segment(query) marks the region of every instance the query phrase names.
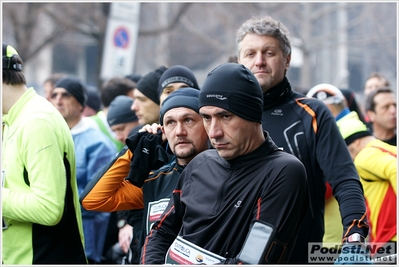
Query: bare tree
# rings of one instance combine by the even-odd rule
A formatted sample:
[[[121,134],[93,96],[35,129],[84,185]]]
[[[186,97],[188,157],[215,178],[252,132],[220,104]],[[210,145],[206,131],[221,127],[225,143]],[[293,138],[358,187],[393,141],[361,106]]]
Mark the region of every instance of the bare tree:
[[[79,33],[90,36],[98,40],[102,40],[106,23],[106,16],[101,10],[100,4],[96,3],[91,4],[51,3],[3,3],[3,9],[4,21],[9,34],[11,32],[19,52],[23,57],[26,63],[44,47],[58,42],[64,36],[70,33]]]

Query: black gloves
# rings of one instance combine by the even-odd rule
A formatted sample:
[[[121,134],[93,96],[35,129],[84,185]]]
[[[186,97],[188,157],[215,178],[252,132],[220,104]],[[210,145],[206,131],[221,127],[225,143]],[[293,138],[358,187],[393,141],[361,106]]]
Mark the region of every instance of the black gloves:
[[[161,167],[170,161],[172,155],[168,154],[165,149],[162,145],[162,131],[158,130],[157,134],[151,134],[147,132],[138,132],[130,136],[126,140],[126,144],[133,154],[133,158],[130,165],[130,170],[127,179],[131,183],[136,186],[140,187],[142,186],[150,171],[157,169]]]

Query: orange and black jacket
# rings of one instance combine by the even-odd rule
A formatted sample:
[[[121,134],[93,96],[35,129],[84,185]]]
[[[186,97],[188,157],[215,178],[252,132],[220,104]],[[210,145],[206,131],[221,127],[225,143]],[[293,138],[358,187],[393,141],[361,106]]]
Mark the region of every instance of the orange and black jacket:
[[[98,174],[86,187],[80,199],[83,207],[89,210],[104,211],[137,210],[143,209],[143,216],[140,222],[142,230],[138,239],[140,249],[143,244],[146,235],[154,222],[158,219],[169,200],[171,194],[177,183],[178,178],[184,167],[177,164],[173,157],[171,162],[156,170],[151,171],[143,181],[143,187],[136,186],[126,179],[131,171],[130,165],[134,154],[125,146],[118,154],[113,161],[101,170]]]
[[[140,209],[144,207],[142,188],[143,183],[153,169],[157,169],[172,160],[172,155],[167,153],[167,149],[162,144],[162,131],[157,134],[150,134],[146,132],[138,133],[128,137],[126,144],[111,162],[100,170],[97,174],[87,185],[80,197],[80,201],[83,207],[88,210],[105,211],[110,212],[123,210]]]
[[[80,197],[80,201],[83,207],[88,210],[104,211],[109,212],[122,210],[141,209],[144,207],[142,188],[135,186],[125,179],[128,175],[130,169],[130,165],[133,154],[125,145],[117,155],[112,162],[111,162],[100,171],[98,173],[87,185]]]

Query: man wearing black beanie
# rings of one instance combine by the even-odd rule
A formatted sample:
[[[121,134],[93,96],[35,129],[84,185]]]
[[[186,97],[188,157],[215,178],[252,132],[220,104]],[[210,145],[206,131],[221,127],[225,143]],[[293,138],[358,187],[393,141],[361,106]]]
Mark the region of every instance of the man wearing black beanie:
[[[149,73],[144,76],[138,81],[137,86],[138,91],[139,91],[154,102],[159,105],[159,97],[157,91],[158,86],[158,82],[161,76],[167,69],[165,66],[161,66]]]
[[[61,79],[57,81],[54,87],[55,88],[63,88],[74,97],[75,97],[77,101],[81,104],[82,108],[84,108],[86,104],[87,100],[87,91],[86,87],[80,79],[76,77],[68,76],[66,77]]]
[[[159,119],[159,97],[157,91],[158,83],[160,78],[163,73],[167,68],[164,66],[160,66],[155,70],[145,75],[141,78],[137,84],[137,88],[134,89],[133,94],[135,100],[131,108],[136,114],[139,120],[139,123],[143,125],[147,124],[158,123]]]
[[[216,106],[222,108],[231,112],[246,120],[261,123],[261,119],[263,107],[263,100],[261,88],[252,73],[243,65],[224,64],[211,71],[204,82],[199,98],[200,106]],[[220,79],[220,75],[224,75],[225,79]]]
[[[108,110],[107,119],[110,128],[114,131],[116,135],[116,139],[124,143],[126,139],[130,133],[133,129],[139,126],[138,119],[134,111],[131,110],[131,107],[135,99],[127,96],[121,95],[115,98],[111,103]]]
[[[181,65],[175,65],[166,70],[162,75],[159,80],[158,87],[158,93],[160,101],[160,105],[162,105],[163,100],[169,95],[176,90],[181,88],[188,87],[194,88],[199,90],[199,86],[196,78],[194,74],[188,67]]]
[[[309,205],[308,186],[304,166],[297,158],[280,150],[274,143],[267,132],[262,131],[261,119],[263,102],[261,89],[254,75],[241,64],[227,63],[216,68],[209,73],[199,93],[199,106],[205,129],[212,145],[216,149],[209,149],[196,156],[185,168],[165,210],[147,237],[142,251],[141,264],[215,264],[219,263],[232,264],[245,264],[286,263],[289,257],[301,224]],[[191,257],[186,253],[182,252],[181,247],[195,255],[208,255],[205,257]],[[268,229],[272,234],[265,238],[267,232],[259,229]]]
[[[96,115],[102,108],[102,104],[100,92],[96,86],[88,85],[86,86],[87,94],[87,99],[86,106],[85,106],[83,114],[87,117]]]
[[[124,154],[115,161],[111,163],[106,173],[91,182],[82,195],[81,202],[85,208],[93,210],[107,210],[105,211],[136,209],[144,207],[144,217],[142,221],[143,234],[140,237],[140,249],[144,243],[144,238],[150,230],[153,223],[159,218],[166,207],[171,194],[176,185],[180,175],[184,168],[195,156],[203,151],[208,149],[208,140],[199,111],[198,98],[199,90],[191,88],[183,88],[174,92],[166,98],[161,109],[161,118],[162,130],[175,157],[169,162],[163,166],[145,174],[143,185],[139,187],[135,186],[124,177],[129,177],[128,173],[131,169],[123,163],[127,161],[132,157],[132,151],[128,150],[125,155],[123,151],[118,155]],[[135,170],[139,171],[140,162]]]

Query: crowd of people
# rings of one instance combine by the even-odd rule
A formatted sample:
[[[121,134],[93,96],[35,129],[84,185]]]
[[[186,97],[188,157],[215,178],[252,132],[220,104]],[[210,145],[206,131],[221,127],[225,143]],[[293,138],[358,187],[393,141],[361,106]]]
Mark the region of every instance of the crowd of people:
[[[39,96],[33,88],[28,88],[23,72],[23,62],[15,48],[3,42],[2,129],[2,209],[3,224],[2,264],[309,264],[309,243],[339,244],[346,248],[357,246],[357,250],[342,251],[334,264],[371,264],[371,256],[366,243],[396,243],[397,162],[396,155],[396,93],[384,75],[374,73],[365,81],[364,102],[359,103],[353,90],[340,89],[332,84],[322,83],[314,86],[304,95],[293,90],[287,75],[291,58],[291,46],[288,28],[270,16],[253,16],[242,24],[236,34],[237,54],[209,72],[201,86],[192,71],[184,65],[160,66],[145,75],[135,74],[105,80],[100,88],[88,85],[78,77],[60,73],[52,74],[43,84],[45,95]]]

